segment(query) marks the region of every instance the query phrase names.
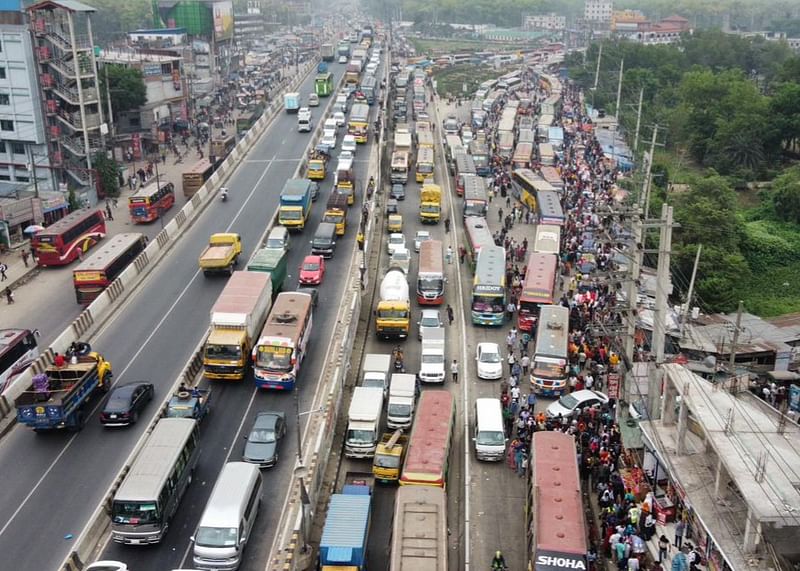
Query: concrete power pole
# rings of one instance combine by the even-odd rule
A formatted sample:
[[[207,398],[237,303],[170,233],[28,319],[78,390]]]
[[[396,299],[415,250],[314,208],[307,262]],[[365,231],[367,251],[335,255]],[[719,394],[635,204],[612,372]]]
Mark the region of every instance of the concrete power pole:
[[[668,287],[670,280],[670,260],[673,208],[665,203],[662,208],[656,290],[656,311],[654,321],[654,329],[652,341],[652,348],[655,354],[655,359],[657,366],[664,362],[668,303],[667,305]]]
[[[634,153],[638,150],[639,138],[641,118],[643,98],[643,88],[640,89],[637,116],[634,144]]]
[[[599,79],[599,75],[601,62],[603,46],[602,42],[600,42],[597,62],[595,74],[594,84],[592,88],[593,92],[597,90]]]
[[[743,310],[743,301],[739,301],[737,312],[736,324],[734,330],[732,343],[730,348],[729,371],[731,378],[730,392],[734,395],[738,392],[738,377],[735,370],[735,361],[741,325],[741,321]]]

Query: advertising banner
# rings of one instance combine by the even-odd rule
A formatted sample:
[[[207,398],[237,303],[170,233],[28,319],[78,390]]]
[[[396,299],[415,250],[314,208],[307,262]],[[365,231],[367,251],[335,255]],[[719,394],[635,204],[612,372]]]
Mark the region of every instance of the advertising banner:
[[[214,32],[216,41],[225,41],[233,38],[234,29],[233,8],[232,0],[217,1],[213,5],[213,10]]]

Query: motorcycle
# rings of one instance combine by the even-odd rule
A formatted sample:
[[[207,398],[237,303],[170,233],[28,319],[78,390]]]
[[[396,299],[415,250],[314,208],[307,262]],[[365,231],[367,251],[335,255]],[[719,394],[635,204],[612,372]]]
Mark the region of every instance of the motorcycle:
[[[404,372],[403,355],[403,351],[399,347],[395,347],[392,352],[394,364],[394,369],[399,372]]]
[[[228,189],[224,187],[221,190],[220,197],[222,202],[226,202],[228,197]]]

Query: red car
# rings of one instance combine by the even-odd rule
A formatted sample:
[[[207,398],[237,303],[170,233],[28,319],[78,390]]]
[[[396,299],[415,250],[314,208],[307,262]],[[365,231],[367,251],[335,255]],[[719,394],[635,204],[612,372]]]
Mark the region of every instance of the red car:
[[[316,255],[306,256],[300,268],[299,279],[299,283],[305,285],[318,285],[322,282],[325,272],[325,262],[322,256]]]

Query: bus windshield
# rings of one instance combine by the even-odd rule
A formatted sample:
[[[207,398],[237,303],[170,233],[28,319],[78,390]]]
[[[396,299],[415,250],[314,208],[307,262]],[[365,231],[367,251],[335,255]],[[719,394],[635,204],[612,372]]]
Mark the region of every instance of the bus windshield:
[[[501,313],[505,310],[502,297],[479,295],[473,295],[472,309],[479,312],[485,313],[489,312],[494,313]]]
[[[443,278],[426,278],[422,277],[418,279],[419,288],[423,290],[428,291],[432,290],[439,291],[443,289]]]
[[[199,527],[195,537],[195,544],[202,547],[231,547],[237,545],[238,537],[238,528],[229,528]]]
[[[241,360],[241,347],[237,345],[228,345],[212,344],[208,343],[206,347],[206,356],[210,359],[233,360]]]
[[[292,349],[288,347],[270,346],[260,346],[257,359],[257,366],[269,371],[280,372],[289,372],[292,368],[292,357],[293,353]]]
[[[564,366],[550,362],[545,362],[535,359],[533,366],[533,375],[539,378],[561,380],[564,376]]]
[[[112,512],[113,523],[122,524],[142,525],[159,523],[160,517],[158,507],[155,502],[114,502]]]

